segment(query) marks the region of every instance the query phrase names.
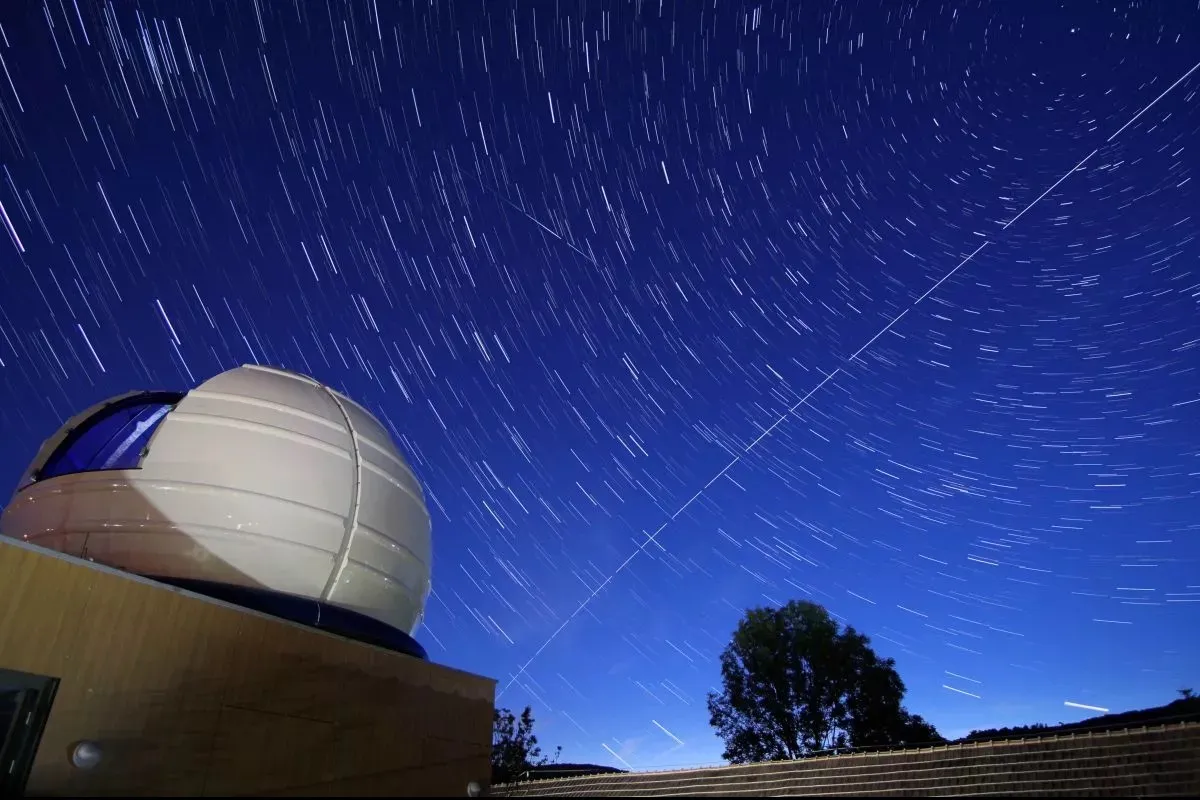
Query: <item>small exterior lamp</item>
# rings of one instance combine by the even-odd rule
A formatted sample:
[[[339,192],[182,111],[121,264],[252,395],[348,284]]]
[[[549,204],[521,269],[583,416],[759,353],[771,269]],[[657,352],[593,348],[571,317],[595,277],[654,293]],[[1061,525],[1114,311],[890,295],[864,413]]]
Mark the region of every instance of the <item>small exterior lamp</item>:
[[[472,797],[478,797],[481,793],[481,785],[475,781],[470,781],[467,786],[467,796]]]
[[[74,767],[84,770],[91,770],[101,762],[103,753],[99,744],[93,741],[85,741],[77,742],[72,749],[70,759]]]

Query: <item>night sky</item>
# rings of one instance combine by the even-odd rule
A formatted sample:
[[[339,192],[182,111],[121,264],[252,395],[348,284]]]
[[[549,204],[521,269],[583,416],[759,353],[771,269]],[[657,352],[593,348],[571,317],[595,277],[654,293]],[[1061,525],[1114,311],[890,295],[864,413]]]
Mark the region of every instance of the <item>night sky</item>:
[[[542,740],[571,759],[654,768],[718,760],[703,697],[719,680],[716,657],[744,607],[810,598],[868,633],[909,684],[908,704],[952,737],[976,727],[1068,720],[1166,702],[1200,673],[1200,98],[1200,10],[1195,2],[664,2],[317,2],[16,2],[0,12],[0,487],[13,486],[39,444],[65,417],[102,398],[134,388],[184,388],[241,363],[276,364],[311,374],[362,401],[387,423],[427,488],[435,546],[434,591],[420,638],[436,661],[497,677],[500,706],[533,706]]]

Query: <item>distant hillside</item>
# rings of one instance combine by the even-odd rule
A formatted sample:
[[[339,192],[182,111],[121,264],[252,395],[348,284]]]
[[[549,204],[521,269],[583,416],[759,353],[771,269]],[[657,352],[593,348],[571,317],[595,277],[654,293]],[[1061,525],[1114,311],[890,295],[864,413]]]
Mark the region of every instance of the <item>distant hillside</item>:
[[[628,771],[611,767],[591,764],[562,763],[531,767],[524,776],[524,780],[540,780],[552,778],[577,777],[591,775],[624,773]]]
[[[959,741],[963,742],[1050,735],[1060,733],[1091,731],[1101,731],[1187,721],[1200,721],[1200,697],[1187,697],[1157,707],[1103,715],[1071,723],[1063,723],[1053,726],[1038,724],[995,729],[975,730]]]

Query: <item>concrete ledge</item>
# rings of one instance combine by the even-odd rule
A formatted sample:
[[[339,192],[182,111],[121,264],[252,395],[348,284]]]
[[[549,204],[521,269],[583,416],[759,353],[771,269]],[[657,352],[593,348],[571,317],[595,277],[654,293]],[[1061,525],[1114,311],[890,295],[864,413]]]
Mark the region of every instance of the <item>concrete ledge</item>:
[[[1095,733],[1076,733],[1024,739],[951,744],[935,747],[822,757],[793,761],[669,771],[554,779],[494,787],[492,796],[909,796],[988,795],[1195,796],[1200,795],[1200,723],[1179,724]]]

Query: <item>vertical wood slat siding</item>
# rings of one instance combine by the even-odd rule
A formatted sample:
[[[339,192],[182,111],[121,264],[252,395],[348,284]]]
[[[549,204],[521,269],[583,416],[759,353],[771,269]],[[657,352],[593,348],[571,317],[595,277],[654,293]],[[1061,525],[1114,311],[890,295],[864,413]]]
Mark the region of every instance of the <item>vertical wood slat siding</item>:
[[[52,795],[375,795],[464,794],[469,780],[487,784],[495,682],[203,599],[71,558],[0,540],[0,667],[59,678],[61,682],[27,787],[29,794]],[[100,742],[105,757],[98,768],[79,771],[69,763],[70,746],[83,738]]]

